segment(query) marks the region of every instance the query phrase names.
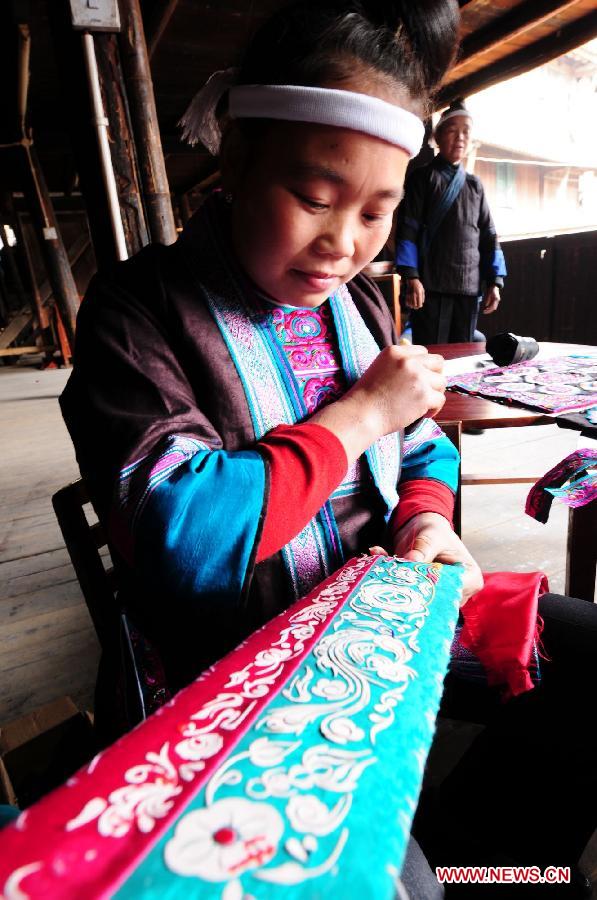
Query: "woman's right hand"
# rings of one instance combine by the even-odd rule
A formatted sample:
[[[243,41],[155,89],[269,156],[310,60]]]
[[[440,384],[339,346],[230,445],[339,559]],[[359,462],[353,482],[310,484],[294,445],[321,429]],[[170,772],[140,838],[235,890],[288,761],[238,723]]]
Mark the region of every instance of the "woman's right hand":
[[[446,382],[443,373],[444,358],[436,354],[429,354],[425,347],[405,345],[387,347],[381,352],[367,371],[346,395],[346,400],[351,399],[362,405],[369,417],[376,437],[406,428],[422,416],[434,415],[444,406]]]
[[[383,435],[405,428],[421,417],[435,414],[443,407],[446,383],[443,374],[443,358],[435,354],[429,354],[424,347],[406,345],[386,347],[378,356],[366,372],[341,399],[316,413],[310,420],[331,429],[344,444],[349,460],[354,460],[377,439]]]

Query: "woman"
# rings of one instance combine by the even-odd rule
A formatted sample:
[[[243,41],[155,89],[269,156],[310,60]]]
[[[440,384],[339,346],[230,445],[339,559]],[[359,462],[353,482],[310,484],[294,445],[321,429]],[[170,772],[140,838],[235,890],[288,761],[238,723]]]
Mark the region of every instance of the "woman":
[[[428,97],[450,65],[456,46],[459,8],[450,0],[409,3],[309,2],[302,0],[272,17],[253,38],[238,73],[219,73],[198,96],[186,120],[191,136],[218,142],[224,193],[210,197],[172,247],[153,246],[94,281],[80,311],[74,371],[61,402],[83,474],[119,560],[122,604],[134,628],[135,649],[157,648],[169,691],[177,690],[354,554],[376,545],[412,560],[462,562],[465,567],[464,599],[482,587],[480,570],[450,527],[458,461],[452,445],[430,418],[443,404],[442,360],[419,347],[396,347],[391,317],[375,287],[358,272],[376,256],[387,238],[409,160],[420,149]],[[107,734],[116,732],[114,701],[119,665],[117,638],[105,649],[98,687],[97,715]]]

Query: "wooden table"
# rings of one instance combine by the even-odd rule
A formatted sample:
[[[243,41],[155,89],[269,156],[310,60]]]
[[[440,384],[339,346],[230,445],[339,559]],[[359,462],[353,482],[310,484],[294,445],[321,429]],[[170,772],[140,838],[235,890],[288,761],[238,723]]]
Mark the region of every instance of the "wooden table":
[[[503,404],[480,397],[448,391],[446,395],[446,403],[437,417],[438,423],[460,421],[463,427],[490,428],[537,425],[542,424],[553,424],[554,419],[543,413],[521,408],[511,404]],[[472,342],[468,343],[442,344],[428,346],[429,352],[438,353],[448,360],[486,353],[485,342]],[[562,345],[563,351],[572,345]]]
[[[436,419],[460,450],[460,432],[463,427],[491,428],[553,424],[555,420],[552,416],[470,395],[447,391],[446,402]],[[597,567],[597,501],[576,509],[570,509],[567,544],[566,575],[566,594],[593,602]],[[448,360],[485,353],[485,342],[433,345],[428,348],[430,352],[438,353]],[[520,477],[500,476],[491,478],[470,474],[461,476],[461,485],[508,483],[534,483],[541,475]],[[572,352],[595,351],[595,347],[573,344],[540,344],[562,355]],[[455,528],[460,534],[460,495],[459,491],[455,511]]]

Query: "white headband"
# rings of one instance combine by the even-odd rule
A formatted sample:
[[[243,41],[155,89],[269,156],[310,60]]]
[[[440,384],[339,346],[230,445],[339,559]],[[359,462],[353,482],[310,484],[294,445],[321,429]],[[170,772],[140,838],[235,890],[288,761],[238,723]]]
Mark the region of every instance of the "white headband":
[[[403,148],[412,158],[421,150],[424,134],[424,125],[416,115],[398,106],[366,94],[334,89],[288,85],[243,85],[231,87],[229,94],[229,115],[233,118],[269,118],[287,121],[308,122],[346,128],[366,133]]]
[[[288,85],[242,85],[232,86],[236,70],[226,70],[214,74],[194,98],[181,121],[184,130],[182,138],[192,143],[202,141],[213,154],[218,152],[220,135],[215,114],[217,103],[225,91],[229,89],[229,114],[231,118],[268,118],[287,121],[308,122],[346,128],[369,134],[402,148],[412,157],[418,153],[422,145],[424,134],[424,125],[416,115],[400,107],[367,94],[334,89]]]
[[[472,126],[473,122],[471,114],[467,110],[463,109],[454,109],[453,111],[447,112],[441,116],[437,123],[434,130],[434,134],[436,134],[440,128],[447,121],[452,118],[457,116],[461,116],[465,117],[469,119]]]

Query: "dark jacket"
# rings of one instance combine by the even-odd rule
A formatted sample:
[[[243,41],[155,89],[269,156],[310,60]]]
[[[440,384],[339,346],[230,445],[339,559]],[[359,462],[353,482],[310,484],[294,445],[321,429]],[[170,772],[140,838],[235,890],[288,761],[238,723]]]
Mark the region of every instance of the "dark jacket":
[[[406,182],[404,196],[397,213],[396,241],[397,245],[396,265],[400,274],[408,278],[420,278],[427,291],[474,296],[481,293],[484,285],[503,285],[503,277],[506,273],[504,260],[481,181],[474,175],[466,174],[464,186],[440,223],[425,254],[423,247],[427,239],[426,228],[432,210],[442,196],[456,168],[438,155],[430,164],[415,169]]]

